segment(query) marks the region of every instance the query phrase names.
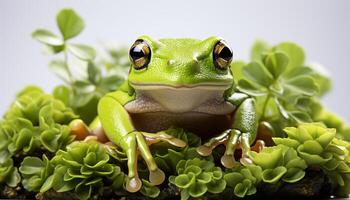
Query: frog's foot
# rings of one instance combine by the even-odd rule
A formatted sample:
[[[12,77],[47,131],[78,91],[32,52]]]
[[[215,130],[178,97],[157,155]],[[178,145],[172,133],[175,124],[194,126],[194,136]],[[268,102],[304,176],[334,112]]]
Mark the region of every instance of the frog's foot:
[[[94,129],[91,130],[81,119],[74,119],[69,125],[71,134],[74,135],[76,140],[87,140],[85,139],[91,136],[96,136],[97,140],[102,143],[108,142],[108,140],[105,134],[101,124],[97,125]]]
[[[138,151],[146,163],[150,173],[149,176],[149,181],[154,185],[159,185],[164,182],[165,178],[164,172],[160,169],[158,167],[150,151],[149,146],[151,144],[158,143],[156,142],[164,141],[178,147],[185,147],[186,143],[183,141],[167,134],[164,132],[160,132],[155,134],[142,132],[136,132],[129,133],[125,138],[125,142],[130,146],[126,149],[126,153],[128,160],[128,167],[129,171],[128,178],[126,184],[126,189],[130,192],[136,192],[142,187],[142,183],[138,175],[137,169],[137,165]]]
[[[80,119],[73,119],[75,120],[71,121],[69,125],[70,129],[70,133],[75,136],[75,139],[78,140],[83,140],[90,135],[90,131],[89,129],[84,122]]]
[[[218,145],[222,144],[226,145],[226,149],[224,154],[221,158],[221,164],[227,168],[232,168],[238,165],[238,163],[235,159],[234,157],[234,153],[237,147],[240,147],[242,150],[242,155],[240,159],[241,164],[246,165],[252,164],[252,160],[248,157],[248,153],[250,149],[249,139],[251,134],[247,133],[242,133],[238,130],[234,129],[229,129],[224,132],[220,135],[211,139],[206,143],[204,145],[197,147],[197,151],[200,155],[205,156],[211,155],[213,149],[217,147]]]

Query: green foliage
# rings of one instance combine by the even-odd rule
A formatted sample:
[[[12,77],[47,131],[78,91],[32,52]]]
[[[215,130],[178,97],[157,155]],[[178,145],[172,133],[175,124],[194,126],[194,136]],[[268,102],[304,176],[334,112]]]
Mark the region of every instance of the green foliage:
[[[237,83],[237,89],[255,97],[257,104],[258,112],[260,116],[260,121],[267,123],[272,127],[274,133],[280,134],[282,129],[287,126],[294,126],[300,123],[313,122],[323,108],[319,102],[318,98],[330,90],[331,86],[331,82],[328,75],[322,67],[318,65],[305,65],[305,53],[302,48],[296,44],[289,42],[285,42],[271,46],[262,41],[257,41],[253,46],[251,52],[251,63],[238,62],[234,63],[231,68]],[[282,137],[284,135],[275,135]]]
[[[120,54],[127,58],[126,51],[122,53],[118,51],[109,51],[106,53],[111,54],[112,61],[108,60],[96,61],[96,50],[88,45],[71,43],[70,40],[80,34],[85,27],[84,21],[73,9],[62,9],[57,15],[56,21],[60,32],[60,37],[50,31],[45,29],[38,29],[32,33],[32,37],[42,43],[51,53],[56,54],[62,53],[63,59],[54,59],[49,64],[49,69],[67,84],[56,87],[53,93],[55,98],[59,99],[74,110],[87,123],[91,122],[97,114],[97,104],[99,99],[108,92],[116,89],[125,79],[127,72],[127,68],[125,62],[120,62]],[[76,71],[83,73],[81,74],[72,73]]]
[[[55,167],[53,174],[49,177],[39,191],[44,192],[52,188],[56,191],[61,192],[74,190],[80,199],[88,199],[91,195],[92,191],[102,192],[104,183],[109,181],[111,185],[113,181],[109,178],[113,177],[117,177],[121,172],[119,167],[110,163],[110,157],[101,144],[92,141],[90,142],[74,142],[68,146],[66,151],[61,150],[57,152],[55,156],[51,161]]]
[[[14,167],[12,159],[7,157],[8,158],[1,157],[3,155],[0,155],[0,179],[0,183],[5,183],[9,186],[12,187],[16,187],[17,185],[20,181],[20,175],[19,175],[17,167]]]
[[[260,113],[262,117],[262,120],[284,118],[294,123],[305,122],[310,122],[312,119],[298,108],[296,103],[301,97],[306,98],[310,98],[318,93],[318,87],[312,77],[310,68],[304,67],[304,53],[300,46],[292,43],[281,43],[267,50],[259,45],[253,46],[258,49],[253,52],[254,61],[243,67],[243,72],[244,78],[239,81],[238,85],[238,89],[249,94],[257,97],[259,102],[261,102],[261,108]],[[257,57],[258,52],[261,52],[260,57],[260,61]],[[261,50],[262,47],[264,51]]]
[[[13,156],[21,157],[24,155],[32,155],[38,152],[48,152],[55,153],[58,149],[67,147],[65,146],[72,142],[74,138],[69,133],[69,129],[67,125],[71,120],[77,117],[75,114],[60,101],[54,98],[50,95],[45,94],[40,88],[33,86],[29,86],[18,93],[17,98],[6,113],[3,120],[0,124],[0,171],[2,171],[0,178],[0,183],[4,182],[10,186],[14,187],[19,183],[20,177],[16,166],[13,166]],[[36,186],[28,186],[37,183],[29,183],[25,180],[22,184],[30,190]]]
[[[224,179],[226,182],[228,187],[233,189],[234,195],[238,197],[243,198],[243,197],[255,194],[257,191],[256,186],[261,182],[262,178],[262,170],[260,166],[253,165],[249,165],[251,166],[243,167],[241,166],[233,169],[224,174]]]
[[[274,142],[277,144],[285,145],[296,150],[299,156],[304,159],[308,166],[320,166],[323,170],[331,179],[333,183],[338,189],[338,195],[345,196],[349,194],[350,174],[350,161],[349,159],[350,143],[346,141],[335,138],[336,133],[335,129],[330,129],[321,124],[312,123],[310,124],[302,124],[297,127],[289,127],[284,129],[288,136],[287,138],[273,138]]]
[[[142,186],[140,190],[141,194],[142,194],[147,197],[154,198],[158,197],[160,193],[160,189],[156,186],[152,185],[149,181],[143,179],[142,182],[143,185]]]
[[[258,153],[251,151],[249,155],[255,165],[262,167],[262,180],[267,183],[276,184],[279,180],[283,180],[285,182],[292,183],[296,182],[300,180],[304,177],[305,173],[304,171],[307,166],[304,160],[299,157],[296,151],[292,148],[282,145],[277,146],[269,147],[264,148],[260,153]]]
[[[29,191],[39,191],[42,186],[46,180],[53,172],[53,166],[45,155],[43,155],[42,161],[40,158],[36,157],[25,157],[19,169],[21,173],[22,177],[22,184],[25,189]]]
[[[6,138],[8,142],[7,147],[11,155],[15,154],[22,151],[22,153],[29,154],[41,148],[51,152],[56,152],[58,149],[63,148],[74,139],[69,133],[69,129],[67,124],[73,119],[78,117],[60,101],[51,96],[44,93],[38,88],[32,87],[28,87],[19,93],[18,97],[4,116],[4,120],[1,125],[3,131],[0,137]]]
[[[321,66],[305,64],[305,55],[303,49],[294,43],[286,42],[272,46],[260,40],[253,45],[251,52],[251,62],[234,61],[230,67],[235,79],[235,85],[228,92],[239,90],[252,96],[256,99],[260,121],[268,125],[277,137],[273,138],[277,146],[267,147],[260,152],[248,152],[253,164],[245,166],[240,165],[232,169],[224,169],[215,165],[222,154],[215,150],[212,156],[200,157],[195,148],[202,144],[201,138],[182,129],[171,128],[166,133],[183,140],[189,145],[185,148],[177,148],[165,143],[154,144],[151,150],[158,166],[167,173],[169,183],[181,191],[181,199],[204,198],[211,195],[228,193],[240,198],[254,195],[262,184],[275,185],[296,183],[304,178],[306,167],[321,169],[330,179],[339,196],[348,196],[350,189],[350,143],[344,140],[350,141],[350,127],[339,117],[323,108],[319,99],[331,89],[331,82],[327,74]],[[26,190],[36,192],[46,192],[50,190],[61,192],[72,191],[81,199],[88,199],[97,194],[103,199],[104,191],[113,191],[118,197],[130,195],[125,189],[127,167],[125,154],[116,147],[98,143],[92,140],[81,142],[73,142],[74,137],[70,135],[67,123],[79,116],[88,124],[97,114],[97,104],[100,98],[108,92],[116,90],[124,81],[127,75],[129,64],[127,49],[107,48],[106,57],[101,56],[94,48],[84,44],[72,43],[71,40],[79,35],[85,28],[85,24],[81,17],[72,9],[63,9],[57,15],[56,21],[59,35],[45,29],[38,29],[32,33],[32,37],[44,45],[47,51],[53,54],[60,54],[62,58],[52,60],[47,67],[65,82],[54,89],[53,95],[45,94],[39,87],[31,86],[21,91],[0,123],[0,184],[6,184],[12,188],[21,184]],[[149,173],[143,162],[139,162],[139,175],[143,183],[139,194],[151,198],[157,198],[161,193],[160,188],[145,180]],[[325,124],[308,123],[315,121]]]
[[[226,186],[226,182],[223,179],[223,173],[220,167],[215,167],[215,165],[212,161],[202,160],[198,158],[193,159],[186,160],[182,160],[176,165],[177,176],[169,176],[169,182],[175,185],[181,189],[181,199],[187,199],[190,197],[198,198],[208,192],[215,194],[223,192]]]

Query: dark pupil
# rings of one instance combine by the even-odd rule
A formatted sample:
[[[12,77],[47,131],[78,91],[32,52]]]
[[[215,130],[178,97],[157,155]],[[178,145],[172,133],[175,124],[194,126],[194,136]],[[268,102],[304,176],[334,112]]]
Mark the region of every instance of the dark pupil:
[[[228,47],[224,47],[220,52],[218,56],[227,61],[229,61],[232,57],[233,55],[231,51]]]
[[[136,60],[145,56],[145,55],[142,49],[142,45],[136,45],[136,46],[132,48],[130,54],[133,60]]]

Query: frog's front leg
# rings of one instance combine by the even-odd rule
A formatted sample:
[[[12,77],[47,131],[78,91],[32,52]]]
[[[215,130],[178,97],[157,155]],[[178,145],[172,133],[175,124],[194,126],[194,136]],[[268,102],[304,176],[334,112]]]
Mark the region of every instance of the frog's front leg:
[[[131,119],[128,113],[125,109],[123,105],[129,101],[130,101],[130,97],[127,93],[120,91],[108,94],[100,100],[98,108],[99,117],[105,132],[110,141],[121,147],[126,154],[128,161],[127,163],[128,167],[128,177],[126,185],[126,189],[130,192],[136,192],[141,188],[142,182],[138,176],[137,167],[138,154],[140,154],[145,161],[150,172],[149,179],[152,184],[157,185],[161,184],[165,178],[163,171],[159,169],[149,149],[149,144],[155,143],[161,141],[165,141],[179,147],[184,147],[186,143],[178,139],[161,132],[155,134],[142,132],[135,129],[131,121]]]
[[[252,163],[248,157],[248,153],[250,149],[250,146],[254,141],[256,137],[258,121],[256,113],[255,104],[254,99],[244,94],[240,93],[235,93],[226,100],[231,103],[237,107],[234,113],[234,121],[232,125],[232,129],[227,130],[218,136],[211,139],[203,145],[197,148],[198,153],[203,156],[207,156],[211,154],[213,149],[217,146],[221,144],[225,144],[226,148],[225,152],[221,159],[221,162],[225,167],[230,168],[234,167],[236,163],[234,156],[234,153],[237,147],[240,146],[242,150],[242,157],[240,160],[242,164],[247,164]],[[260,145],[263,145],[260,140]]]

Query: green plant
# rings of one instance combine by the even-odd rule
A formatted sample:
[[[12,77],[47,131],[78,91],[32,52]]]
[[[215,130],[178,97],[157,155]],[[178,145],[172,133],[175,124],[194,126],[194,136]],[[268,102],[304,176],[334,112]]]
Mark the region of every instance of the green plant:
[[[32,37],[42,43],[46,49],[53,54],[63,54],[63,59],[54,59],[49,64],[49,69],[53,72],[67,84],[59,86],[54,89],[53,94],[56,98],[61,100],[68,106],[72,107],[75,112],[87,123],[91,122],[97,114],[97,104],[99,99],[107,92],[115,90],[124,80],[126,75],[127,69],[125,62],[119,57],[125,54],[114,50],[109,50],[110,59],[100,61],[96,61],[96,51],[93,47],[83,44],[77,44],[69,42],[74,38],[78,36],[85,28],[85,24],[81,17],[72,9],[62,9],[57,15],[56,22],[60,32],[60,37],[50,31],[45,29],[38,29],[32,33]],[[106,66],[106,75],[103,74],[102,66]]]
[[[335,138],[336,130],[327,128],[321,124],[314,123],[312,124],[302,124],[297,127],[288,127],[284,129],[288,136],[287,138],[272,138],[276,144],[280,144],[288,146],[296,150],[299,156],[304,159],[309,166],[320,166],[325,173],[330,177],[335,187],[338,187],[338,194],[342,196],[347,196],[349,192],[348,192],[350,176],[350,162],[349,157],[350,143],[346,141]]]
[[[231,170],[225,173],[224,178],[226,182],[228,187],[233,189],[233,192],[235,196],[242,198],[246,196],[252,195],[256,193],[257,191],[256,186],[261,182],[262,178],[262,170],[260,166],[252,165],[245,167],[241,166]]]
[[[193,158],[195,159],[182,160],[177,164],[176,169],[178,176],[169,176],[169,182],[177,186],[181,191],[181,199],[187,199],[191,197],[197,198],[203,195],[207,192],[216,194],[223,192],[226,186],[226,182],[223,179],[223,173],[220,167],[215,167],[214,163],[206,160],[202,160],[198,158]]]
[[[109,178],[115,177],[121,172],[119,167],[110,163],[110,157],[101,144],[93,141],[88,142],[74,142],[67,147],[67,151],[59,150],[51,161],[55,168],[53,174],[47,178],[40,190],[42,193],[52,188],[58,192],[62,192],[74,190],[80,199],[88,199],[91,195],[93,190],[97,190],[98,193],[102,193],[103,189],[104,183],[109,183],[111,186],[114,181]]]
[[[293,183],[298,181],[302,179],[305,174],[305,170],[307,166],[305,161],[299,157],[296,151],[292,148],[282,145],[277,146],[269,147],[264,148],[259,154],[253,151],[250,152],[249,155],[255,165],[262,167],[262,180],[267,183],[276,184],[279,180],[283,180],[284,182]]]
[[[58,149],[63,148],[68,144],[73,141],[74,137],[69,134],[69,129],[67,124],[73,119],[78,117],[60,101],[51,96],[44,93],[38,88],[34,87],[28,87],[18,94],[17,98],[5,115],[2,124],[3,130],[0,137],[6,138],[8,144],[6,145],[8,150],[11,155],[18,153],[30,154],[39,149],[42,148],[53,153],[57,151]]]
[[[139,162],[139,174],[143,184],[140,192],[134,194],[128,193],[125,189],[127,161],[125,154],[116,146],[109,144],[100,144],[93,140],[74,142],[74,136],[70,135],[68,125],[71,120],[79,117],[88,123],[96,116],[97,102],[105,93],[116,90],[125,79],[129,66],[127,49],[107,48],[107,57],[101,56],[95,49],[87,45],[71,43],[72,39],[76,37],[83,31],[85,24],[79,15],[72,9],[63,9],[58,14],[56,20],[60,36],[45,29],[39,29],[33,32],[32,37],[41,42],[49,53],[61,55],[62,59],[54,59],[49,64],[49,68],[66,83],[56,87],[52,95],[46,94],[38,87],[30,86],[20,92],[0,123],[0,187],[8,186],[14,190],[21,187],[28,191],[46,193],[54,192],[60,194],[67,192],[74,194],[76,198],[84,199],[95,198],[128,197],[133,195],[151,198],[164,197],[167,193],[167,189],[175,188],[174,196],[180,191],[181,199],[196,198],[202,199],[226,195],[242,198],[265,193],[263,186],[272,186],[277,189],[287,185],[293,186],[308,179],[307,173],[312,170],[326,175],[330,180],[336,195],[347,197],[350,192],[350,142],[350,127],[339,117],[322,106],[319,99],[331,89],[331,81],[320,65],[306,65],[303,48],[293,43],[285,42],[272,46],[262,41],[258,41],[253,45],[250,62],[234,61],[231,68],[235,78],[235,85],[230,89],[244,92],[254,97],[259,108],[260,122],[274,136],[272,146],[264,148],[261,152],[248,152],[253,164],[245,166],[239,164],[231,169],[223,168],[219,163],[221,152],[220,148],[214,150],[212,156],[200,157],[195,148],[202,144],[201,138],[183,129],[171,128],[166,133],[187,142],[187,148],[177,148],[163,142],[153,145],[151,150],[157,164],[167,175],[168,183],[161,186],[154,186],[147,180],[149,173],[145,162]]]
[[[31,157],[29,156],[24,158],[19,169],[21,173],[22,177],[22,184],[26,190],[31,191],[39,191],[42,186],[45,182],[48,177],[53,173],[53,166],[45,155],[43,155],[42,159],[41,159],[37,157]]]
[[[283,133],[282,129],[287,126],[293,126],[302,123],[317,121],[316,119],[323,108],[318,99],[330,90],[331,82],[328,75],[322,72],[323,71],[319,65],[311,65],[305,64],[305,55],[303,49],[296,44],[289,42],[285,42],[271,46],[262,41],[257,41],[253,46],[251,54],[251,62],[246,63],[239,61],[234,62],[231,69],[237,76],[237,89],[255,97],[258,105],[258,112],[260,115],[260,121],[267,125],[274,136],[282,137],[285,135],[275,135]]]

